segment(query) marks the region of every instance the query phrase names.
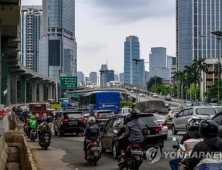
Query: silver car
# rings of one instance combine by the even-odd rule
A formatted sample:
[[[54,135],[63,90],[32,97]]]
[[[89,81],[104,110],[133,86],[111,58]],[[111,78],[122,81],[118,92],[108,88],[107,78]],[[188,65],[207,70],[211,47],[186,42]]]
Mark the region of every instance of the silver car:
[[[175,117],[173,118],[172,125],[172,132],[175,136],[176,135],[178,131],[187,131],[187,128],[188,120],[193,117],[197,117],[203,119],[210,119],[215,115],[217,114],[217,110],[213,107],[212,106],[208,106],[202,107],[204,106],[200,106],[198,107],[194,107],[186,108],[180,111],[179,113],[175,114]]]
[[[161,116],[157,114],[153,114],[157,121],[157,122],[161,128],[162,129],[161,133],[162,132],[163,135],[164,133],[164,138],[167,139],[168,135],[168,128],[166,120],[164,120]]]

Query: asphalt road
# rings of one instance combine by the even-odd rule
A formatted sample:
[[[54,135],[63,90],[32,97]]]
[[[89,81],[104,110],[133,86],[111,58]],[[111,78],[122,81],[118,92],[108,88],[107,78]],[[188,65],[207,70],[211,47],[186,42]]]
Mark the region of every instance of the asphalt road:
[[[81,141],[85,138],[74,135],[67,135],[61,138],[53,136],[52,138],[52,142],[50,146],[47,151],[43,150],[39,147],[38,142],[31,142],[27,139],[28,144],[30,147],[34,157],[34,159],[37,165],[38,170],[73,170],[71,169],[78,170],[105,170],[103,169],[110,170],[117,170],[118,168],[117,164],[117,160],[113,159],[111,152],[107,151],[107,153],[103,154],[101,159],[99,160],[98,165],[94,167],[87,163],[84,159],[83,146],[83,142]],[[168,164],[169,159],[164,158],[164,152],[172,152],[176,150],[171,147],[176,143],[171,141],[171,130],[169,130],[169,136],[165,143],[162,158],[157,163],[150,165],[145,159],[139,170],[147,170],[148,167],[151,170],[169,170],[170,168]],[[179,139],[183,136],[180,134],[175,136]]]

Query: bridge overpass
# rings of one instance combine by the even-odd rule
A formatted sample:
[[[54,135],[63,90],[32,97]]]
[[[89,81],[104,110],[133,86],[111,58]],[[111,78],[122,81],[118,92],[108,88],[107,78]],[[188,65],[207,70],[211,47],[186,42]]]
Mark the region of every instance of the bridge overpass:
[[[20,43],[19,34],[20,8],[20,0],[0,0],[0,38],[1,36],[0,42],[1,46],[0,51],[0,94],[1,94],[0,99],[0,103],[7,104],[16,104],[18,100],[17,92],[18,86],[18,77],[20,80],[20,85],[21,89],[20,96],[20,103],[26,103],[26,93],[27,89],[26,84],[27,81],[31,83],[32,89],[32,102],[38,102],[36,101],[43,102],[44,100],[44,93],[48,93],[47,97],[56,99],[58,102],[58,87],[59,81],[39,74],[28,69],[21,64],[19,60],[19,41]]]

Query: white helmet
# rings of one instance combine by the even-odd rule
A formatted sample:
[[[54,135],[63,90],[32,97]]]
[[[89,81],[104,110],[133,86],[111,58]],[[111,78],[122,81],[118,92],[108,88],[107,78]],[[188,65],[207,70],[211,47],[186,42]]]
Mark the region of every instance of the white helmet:
[[[89,117],[87,121],[87,122],[89,125],[94,124],[95,124],[96,121],[94,117]]]

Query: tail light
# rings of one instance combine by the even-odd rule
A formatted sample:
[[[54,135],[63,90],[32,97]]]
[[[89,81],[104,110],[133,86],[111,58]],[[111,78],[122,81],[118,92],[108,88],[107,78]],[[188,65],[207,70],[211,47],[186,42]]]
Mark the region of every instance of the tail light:
[[[101,117],[99,116],[95,116],[95,119],[101,119]]]
[[[133,144],[133,147],[139,147],[139,144]]]
[[[166,121],[161,125],[163,126],[167,126],[167,122]]]
[[[96,146],[99,144],[95,141],[94,143],[93,141],[93,145]]]
[[[77,119],[82,122],[86,121],[85,120],[85,118],[84,117]]]
[[[48,136],[48,133],[43,134],[46,136]]]
[[[65,123],[63,122],[68,122],[68,119],[61,119],[61,122]]]
[[[155,128],[154,129],[155,132],[159,132],[163,129],[161,127],[157,127]]]
[[[172,110],[171,113],[172,114],[174,114],[176,112]]]

